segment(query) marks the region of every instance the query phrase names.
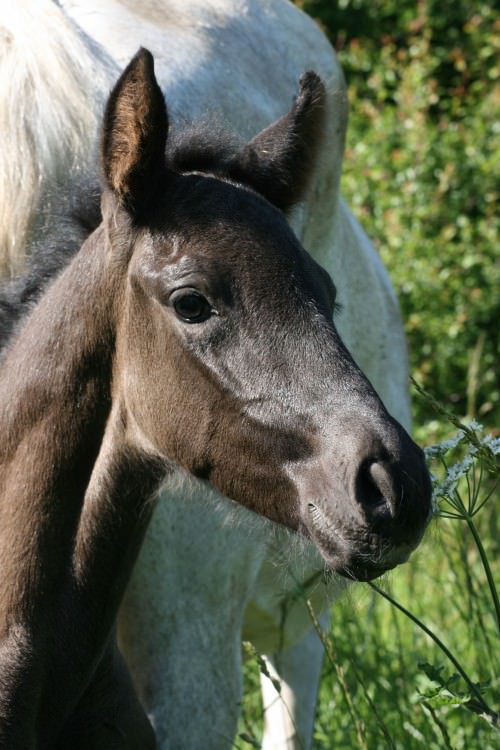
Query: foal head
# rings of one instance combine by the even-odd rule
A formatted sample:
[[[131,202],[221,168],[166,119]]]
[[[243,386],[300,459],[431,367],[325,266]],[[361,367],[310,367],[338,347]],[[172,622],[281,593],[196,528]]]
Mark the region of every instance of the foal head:
[[[102,205],[112,262],[127,263],[127,281],[119,313],[114,383],[128,429],[141,446],[209,481],[223,494],[267,517],[310,536],[331,568],[356,578],[371,578],[405,559],[421,538],[430,510],[429,481],[422,454],[400,425],[393,420],[344,347],[333,324],[336,290],[331,280],[299,244],[282,213],[304,197],[320,142],[325,96],[323,84],[314,73],[305,74],[290,112],[233,154],[195,143],[179,151],[171,148],[165,104],[154,75],[152,55],[142,50],[128,66],[112,93],[105,114],[102,157],[106,186]]]

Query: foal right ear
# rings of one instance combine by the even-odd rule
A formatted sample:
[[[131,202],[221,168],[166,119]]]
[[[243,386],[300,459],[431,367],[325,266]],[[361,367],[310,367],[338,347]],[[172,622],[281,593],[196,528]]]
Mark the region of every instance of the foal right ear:
[[[312,71],[307,71],[300,77],[298,94],[289,112],[259,133],[235,155],[226,167],[227,176],[249,185],[283,211],[287,211],[295,204],[304,199],[314,174],[317,159],[323,141],[326,113],[326,90],[321,78]]]
[[[165,157],[165,148],[168,130],[168,118],[164,97],[155,77],[153,56],[148,50],[141,48],[126,68],[109,96],[104,116],[101,156],[104,175],[107,185],[135,220],[139,221],[143,218],[166,176]]]

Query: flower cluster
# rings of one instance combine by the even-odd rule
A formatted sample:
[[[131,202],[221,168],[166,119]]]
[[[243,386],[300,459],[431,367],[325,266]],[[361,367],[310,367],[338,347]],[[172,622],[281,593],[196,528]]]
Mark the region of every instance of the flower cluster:
[[[425,454],[428,461],[438,461],[444,471],[444,477],[438,477],[432,473],[434,511],[439,512],[439,499],[443,499],[455,505],[457,500],[457,484],[462,477],[469,477],[470,472],[475,470],[477,465],[483,463],[491,470],[491,466],[498,468],[498,461],[496,457],[500,455],[500,438],[489,434],[480,434],[484,432],[483,426],[472,420],[469,424],[463,425],[453,437],[438,444],[430,446],[425,449]],[[460,447],[460,459],[450,463],[446,457],[451,451],[456,451]],[[471,510],[476,503],[476,496],[469,505]]]

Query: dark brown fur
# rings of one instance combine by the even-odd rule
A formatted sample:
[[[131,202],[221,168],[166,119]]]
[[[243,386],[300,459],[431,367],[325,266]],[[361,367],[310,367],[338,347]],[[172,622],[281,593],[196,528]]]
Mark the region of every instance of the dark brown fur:
[[[336,291],[328,277],[302,249],[275,205],[285,209],[301,198],[307,186],[323,123],[323,84],[313,73],[304,76],[293,110],[233,156],[214,165],[210,175],[178,173],[164,158],[168,118],[149,52],[141,51],[128,66],[109,99],[104,121],[102,162],[106,185],[102,202],[103,222],[50,287],[7,350],[0,372],[0,749],[148,750],[155,742],[115,644],[114,625],[117,610],[152,511],[156,489],[163,477],[177,465],[211,481],[220,492],[267,517],[312,536],[332,566],[365,578],[377,574],[378,553],[387,538],[412,546],[419,540],[429,511],[428,482],[418,449],[389,416],[343,346],[331,322]],[[352,497],[339,479],[338,498],[349,506],[341,523],[356,530],[360,547],[340,551],[324,529],[328,486],[313,512],[303,501],[300,482],[312,474],[314,487],[321,487],[322,441],[331,420],[342,444],[340,413],[371,426],[361,455],[352,456],[353,471],[368,498]],[[192,304],[192,292],[208,304],[199,320],[183,316],[179,300]],[[398,506],[396,481],[402,483],[405,506]],[[380,483],[364,467],[379,464]],[[299,377],[297,361],[307,368]]]

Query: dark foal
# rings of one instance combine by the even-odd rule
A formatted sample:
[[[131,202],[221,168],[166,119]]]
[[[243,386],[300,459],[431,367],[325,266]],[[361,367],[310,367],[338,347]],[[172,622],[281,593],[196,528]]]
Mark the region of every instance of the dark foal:
[[[142,50],[131,62],[111,94],[105,115],[102,154],[105,188],[102,202],[103,222],[43,296],[5,354],[0,373],[0,749],[7,750],[154,748],[154,737],[135,695],[115,642],[113,621],[151,513],[157,486],[175,464],[210,481],[222,493],[262,515],[310,536],[332,568],[354,578],[367,579],[404,560],[422,537],[430,509],[429,481],[420,451],[386,410],[343,346],[331,321],[336,291],[328,275],[303,251],[281,212],[303,197],[319,143],[325,90],[317,75],[305,74],[291,111],[232,156],[195,143],[164,158],[169,123],[163,97],[155,79],[151,54]]]

